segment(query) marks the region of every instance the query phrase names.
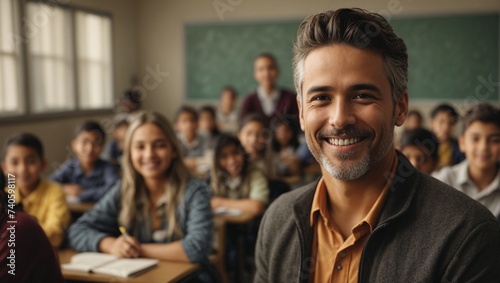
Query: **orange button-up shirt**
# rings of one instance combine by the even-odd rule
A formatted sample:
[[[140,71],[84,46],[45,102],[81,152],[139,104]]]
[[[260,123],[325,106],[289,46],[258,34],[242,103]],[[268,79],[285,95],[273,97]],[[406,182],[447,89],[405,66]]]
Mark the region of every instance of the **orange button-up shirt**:
[[[314,236],[312,257],[316,259],[315,270],[311,279],[315,282],[319,283],[328,282],[358,282],[358,274],[361,256],[364,244],[369,235],[378,223],[383,206],[388,194],[392,178],[389,178],[381,193],[366,217],[355,226],[345,241],[339,230],[330,218],[328,210],[328,192],[322,178],[317,186],[312,205],[310,217],[311,225],[314,231]],[[395,157],[391,171],[395,172],[397,161]]]

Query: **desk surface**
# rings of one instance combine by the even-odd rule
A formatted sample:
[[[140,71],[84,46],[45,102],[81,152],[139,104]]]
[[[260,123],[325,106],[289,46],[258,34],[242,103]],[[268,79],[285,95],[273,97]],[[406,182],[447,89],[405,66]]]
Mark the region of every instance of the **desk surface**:
[[[198,265],[190,263],[160,261],[157,266],[135,277],[127,278],[116,277],[90,273],[62,270],[63,276],[66,280],[73,280],[89,282],[160,282],[158,283],[167,282],[177,282],[186,277],[194,273],[199,267]],[[79,253],[73,250],[61,250],[59,253],[60,263],[69,263],[72,256]]]
[[[214,219],[218,220],[216,219],[222,220],[227,223],[232,223],[241,224],[246,223],[253,219],[253,217],[247,213],[242,213],[242,214],[237,216],[222,214],[218,214],[214,216]]]

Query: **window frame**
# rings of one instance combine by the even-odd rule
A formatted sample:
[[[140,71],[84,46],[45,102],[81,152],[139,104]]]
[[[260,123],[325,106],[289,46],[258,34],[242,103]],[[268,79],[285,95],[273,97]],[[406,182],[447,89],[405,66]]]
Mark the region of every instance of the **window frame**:
[[[113,113],[119,100],[116,96],[116,76],[115,67],[116,61],[114,49],[114,36],[115,32],[114,18],[111,13],[103,11],[71,4],[66,0],[23,0],[19,1],[13,1],[16,5],[17,12],[17,17],[14,21],[21,39],[19,46],[19,60],[18,64],[19,68],[18,73],[21,77],[19,78],[20,94],[20,111],[15,113],[10,112],[0,114],[0,123],[17,123],[46,120],[51,120],[61,118],[75,117],[92,115],[109,114]],[[70,37],[73,65],[70,67],[73,69],[74,107],[68,110],[50,110],[46,112],[40,113],[35,112],[32,106],[31,75],[31,71],[30,67],[32,58],[30,57],[29,42],[25,31],[27,26],[27,15],[28,3],[33,3],[51,5],[69,11],[71,23],[71,39]],[[79,68],[77,39],[76,12],[81,12],[108,18],[110,21],[110,54],[111,102],[110,106],[94,109],[81,109],[79,98]]]

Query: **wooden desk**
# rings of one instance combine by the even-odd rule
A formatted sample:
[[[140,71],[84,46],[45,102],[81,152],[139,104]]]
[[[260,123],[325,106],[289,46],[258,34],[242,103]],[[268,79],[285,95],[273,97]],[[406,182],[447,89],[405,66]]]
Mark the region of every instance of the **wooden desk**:
[[[161,283],[165,282],[178,282],[192,274],[199,269],[198,264],[174,262],[160,261],[157,266],[137,276],[138,277],[124,278],[90,273],[62,270],[63,277],[67,280],[71,280],[89,282],[157,282]],[[60,250],[59,253],[60,263],[69,263],[72,256],[79,253],[73,250]]]
[[[227,223],[239,224],[243,224],[248,222],[253,219],[253,217],[247,213],[242,213],[241,215],[235,216],[223,214],[219,214],[214,216],[215,219],[219,219],[222,220]]]

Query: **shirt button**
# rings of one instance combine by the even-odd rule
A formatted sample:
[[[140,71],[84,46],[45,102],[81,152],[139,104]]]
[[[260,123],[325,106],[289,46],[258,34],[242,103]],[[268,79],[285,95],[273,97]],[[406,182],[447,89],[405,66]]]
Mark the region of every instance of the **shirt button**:
[[[342,271],[342,266],[340,264],[336,266],[336,269],[340,271],[341,269]]]
[[[345,252],[341,252],[340,255],[340,257],[345,258],[346,257],[346,253]]]

